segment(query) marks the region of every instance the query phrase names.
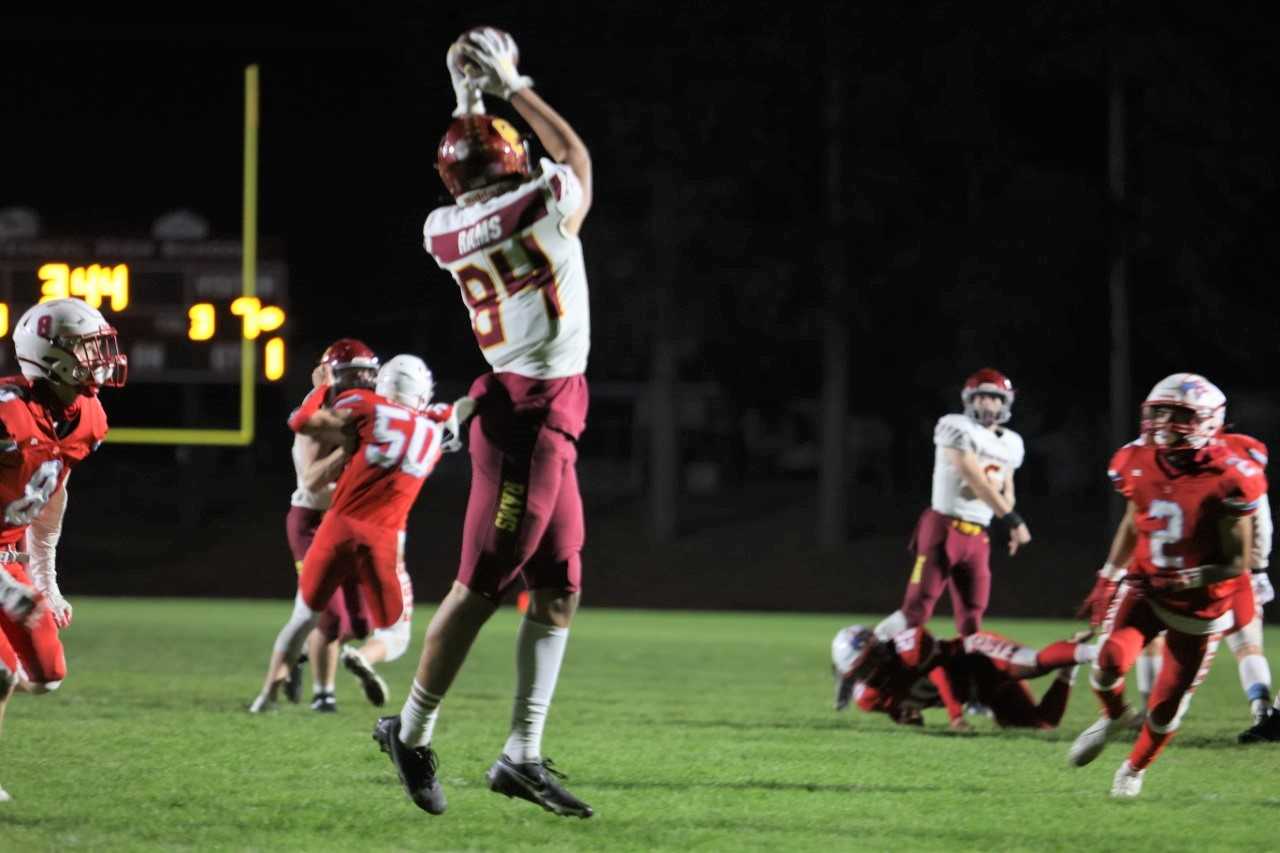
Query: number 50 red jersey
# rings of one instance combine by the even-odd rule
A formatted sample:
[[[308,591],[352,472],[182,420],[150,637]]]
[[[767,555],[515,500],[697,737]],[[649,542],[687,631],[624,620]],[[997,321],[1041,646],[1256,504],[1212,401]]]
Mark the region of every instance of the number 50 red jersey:
[[[1220,529],[1222,521],[1254,514],[1267,492],[1267,481],[1261,466],[1239,454],[1223,441],[1215,440],[1201,450],[1185,468],[1174,467],[1147,441],[1140,439],[1120,449],[1113,457],[1108,472],[1117,490],[1133,503],[1138,539],[1129,571],[1139,574],[1153,574],[1228,563]],[[1216,619],[1229,610],[1237,579],[1233,578],[1178,592],[1164,592],[1159,597],[1160,606],[1175,613],[1201,620]]]
[[[419,413],[366,389],[351,389],[339,394],[330,406],[335,412],[350,412],[358,437],[358,447],[338,479],[329,511],[372,524],[396,530],[402,529],[425,480],[441,457],[444,423],[452,413],[449,406],[435,406],[427,413]],[[326,397],[327,387],[315,389],[288,421],[292,429],[298,430],[320,407]]]

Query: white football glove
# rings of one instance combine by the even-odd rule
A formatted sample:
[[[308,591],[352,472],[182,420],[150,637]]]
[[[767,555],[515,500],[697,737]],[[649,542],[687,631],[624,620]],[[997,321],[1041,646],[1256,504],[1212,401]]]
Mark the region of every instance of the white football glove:
[[[456,452],[463,448],[462,435],[467,422],[473,416],[476,406],[476,401],[468,396],[464,396],[453,402],[451,417],[445,423],[445,429],[449,437],[441,444],[443,452]]]
[[[1251,580],[1256,606],[1261,607],[1269,603],[1275,599],[1275,591],[1269,579],[1268,574],[1264,571],[1258,571],[1251,574]]]
[[[532,86],[533,80],[526,76],[520,75],[516,67],[518,49],[511,35],[487,27],[481,30],[468,33],[465,41],[459,42],[462,52],[482,69],[482,75],[477,81],[484,92],[508,100],[518,91]]]
[[[38,608],[40,602],[39,593],[33,588],[21,583],[0,568],[0,612],[23,624],[29,624],[40,616]]]
[[[60,629],[64,629],[71,623],[73,611],[72,607],[62,595],[57,583],[56,576],[52,575],[36,574],[33,578],[34,585],[45,597],[45,605],[53,616],[56,626]]]
[[[479,78],[468,77],[463,70],[464,57],[461,44],[455,41],[447,51],[446,62],[455,95],[457,105],[452,115],[457,117],[482,114],[486,112],[482,97]]]

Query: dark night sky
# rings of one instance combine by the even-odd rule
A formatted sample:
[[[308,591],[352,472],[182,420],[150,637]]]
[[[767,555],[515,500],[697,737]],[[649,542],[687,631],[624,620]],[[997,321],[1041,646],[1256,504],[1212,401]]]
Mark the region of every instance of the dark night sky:
[[[1261,12],[1222,13],[1199,4],[1115,4],[1127,11],[1109,19],[1106,4],[1013,3],[1002,9],[958,2],[841,10],[827,23],[818,4],[744,3],[676,4],[507,4],[454,5],[444,12],[365,12],[352,3],[310,5],[305,20],[276,25],[8,17],[0,22],[4,178],[0,202],[37,208],[49,233],[144,232],[157,214],[184,205],[207,214],[220,234],[238,233],[242,65],[251,60],[263,66],[262,233],[288,242],[295,335],[317,347],[338,334],[358,333],[386,351],[418,348],[440,372],[470,376],[482,370],[456,291],[419,248],[421,221],[442,195],[431,165],[453,102],[442,59],[450,40],[471,24],[488,23],[510,30],[522,45],[522,67],[593,148],[597,202],[583,236],[594,294],[594,378],[645,378],[655,233],[673,246],[687,379],[718,379],[744,404],[815,391],[820,373],[814,330],[829,305],[822,298],[824,33],[832,29],[847,93],[841,160],[850,278],[847,305],[857,377],[873,368],[879,392],[932,409],[951,404],[958,379],[983,363],[997,363],[1050,409],[1066,396],[1102,404],[1106,391],[1106,276],[1110,223],[1125,222],[1133,235],[1135,386],[1140,390],[1172,369],[1200,369],[1231,389],[1265,389],[1277,351],[1276,133],[1273,83],[1280,70]],[[1120,215],[1106,201],[1106,45],[1128,74],[1131,205]],[[653,227],[651,177],[665,171],[674,177],[673,202]]]

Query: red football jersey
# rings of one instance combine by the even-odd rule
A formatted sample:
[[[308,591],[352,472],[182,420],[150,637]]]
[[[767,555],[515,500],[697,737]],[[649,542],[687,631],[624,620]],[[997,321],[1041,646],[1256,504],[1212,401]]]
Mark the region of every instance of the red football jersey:
[[[399,530],[404,527],[409,512],[423,484],[442,454],[443,421],[448,419],[451,407],[438,405],[428,413],[418,413],[366,389],[350,389],[337,394],[332,404],[333,410],[351,412],[358,437],[358,447],[338,479],[329,511],[370,523]],[[296,430],[324,403],[328,389],[323,386],[314,390],[290,418],[290,427]]]
[[[1108,473],[1118,491],[1133,503],[1138,537],[1129,570],[1134,573],[1151,574],[1208,565],[1227,564],[1218,526],[1222,520],[1254,514],[1268,487],[1261,465],[1236,450],[1248,436],[1237,436],[1231,441],[1215,440],[1197,454],[1186,468],[1175,468],[1143,438],[1124,446],[1113,456]],[[1193,589],[1158,594],[1158,604],[1176,613],[1200,619],[1216,619],[1229,609],[1236,578]]]
[[[942,664],[965,653],[961,639],[938,640],[921,626],[898,633],[888,642],[879,644],[872,651],[874,666],[855,688],[855,700],[862,710],[886,712],[897,721],[904,710],[944,706],[952,717],[962,714],[962,705],[954,694]]]
[[[0,546],[17,545],[22,542],[27,527],[40,513],[51,497],[64,482],[70,470],[98,447],[108,431],[105,412],[98,397],[80,396],[65,410],[61,437],[49,409],[34,398],[31,382],[22,376],[0,377],[0,506],[4,510],[0,522]]]

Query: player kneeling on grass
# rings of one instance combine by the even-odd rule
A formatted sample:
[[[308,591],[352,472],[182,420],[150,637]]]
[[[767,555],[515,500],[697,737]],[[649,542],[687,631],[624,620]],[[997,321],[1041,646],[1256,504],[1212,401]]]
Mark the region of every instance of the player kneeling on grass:
[[[36,695],[55,691],[66,676],[66,661],[58,632],[71,624],[72,608],[59,591],[56,573],[56,552],[67,502],[66,482],[70,469],[85,460],[100,444],[107,432],[106,414],[98,397],[99,388],[124,386],[128,360],[118,352],[117,334],[98,311],[79,299],[66,298],[41,303],[25,312],[14,327],[13,340],[22,375],[0,378],[0,724],[10,697],[17,688]],[[11,799],[0,787],[0,802]]]
[[[852,700],[864,711],[886,713],[898,724],[923,725],[922,709],[940,707],[947,709],[952,730],[971,730],[963,715],[965,702],[978,702],[990,708],[998,726],[1055,729],[1064,714],[1078,663],[1091,662],[1095,648],[1078,641],[1057,641],[1038,651],[988,631],[939,641],[922,627],[908,629],[887,640],[880,640],[871,629],[855,624],[837,633],[832,644],[832,660],[837,679],[835,710],[843,710]],[[1058,669],[1056,679],[1038,703],[1022,681],[1043,675]]]
[[[291,429],[341,447],[349,459],[338,480],[331,504],[304,559],[293,615],[278,634],[262,691],[249,708],[260,710],[274,703],[280,684],[277,675],[282,665],[293,667],[307,635],[316,625],[330,597],[350,577],[358,582],[375,629],[394,629],[403,619],[405,604],[400,555],[406,518],[423,484],[449,442],[447,432],[459,429],[456,414],[470,408],[469,401],[427,411],[433,389],[431,373],[416,356],[402,355],[392,359],[380,369],[378,386],[384,393],[357,387],[337,396],[330,411],[319,407],[324,395],[315,395],[289,418]]]

